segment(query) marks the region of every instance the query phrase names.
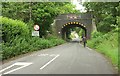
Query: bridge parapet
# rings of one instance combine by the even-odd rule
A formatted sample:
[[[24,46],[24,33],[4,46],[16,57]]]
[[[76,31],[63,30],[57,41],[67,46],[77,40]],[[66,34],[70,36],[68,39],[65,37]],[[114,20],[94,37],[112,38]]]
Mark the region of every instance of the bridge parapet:
[[[92,19],[92,14],[90,13],[85,13],[81,14],[62,14],[56,17],[56,19],[70,19],[68,20],[75,19]]]

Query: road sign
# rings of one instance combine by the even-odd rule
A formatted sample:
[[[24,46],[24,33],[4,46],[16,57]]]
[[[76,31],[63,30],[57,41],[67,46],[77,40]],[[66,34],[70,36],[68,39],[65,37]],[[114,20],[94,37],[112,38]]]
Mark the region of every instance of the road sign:
[[[40,29],[39,25],[34,25],[34,30],[38,31]]]
[[[32,36],[39,36],[39,31],[32,31]]]

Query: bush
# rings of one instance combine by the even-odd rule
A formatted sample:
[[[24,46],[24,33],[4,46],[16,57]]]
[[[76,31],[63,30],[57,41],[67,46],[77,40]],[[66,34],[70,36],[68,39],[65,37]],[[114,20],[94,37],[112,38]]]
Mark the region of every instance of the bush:
[[[106,16],[103,20],[99,22],[97,28],[99,29],[97,30],[103,33],[107,33],[115,29],[116,28],[112,25],[114,25],[116,21],[116,18],[111,15],[107,15],[109,16]]]
[[[117,16],[117,23],[120,28],[120,16]]]
[[[9,43],[5,43],[1,44],[3,45],[3,50],[2,48],[3,52],[2,54],[3,54],[2,60],[3,58],[3,60],[14,57],[18,55],[24,54],[29,52],[36,51],[43,49],[49,48],[54,46],[59,45],[64,43],[64,40],[60,39],[56,37],[55,37],[48,39],[41,38],[37,37],[29,37],[29,39],[22,38],[18,38],[14,39],[12,43],[11,44]]]
[[[27,26],[24,22],[17,20],[13,20],[6,17],[1,17],[0,15],[0,20],[2,20],[2,22],[0,22],[1,25],[2,23],[2,33],[3,41],[8,42],[12,41],[14,39],[19,36],[20,37],[25,37],[23,38],[28,37],[29,33],[29,30]]]
[[[92,33],[92,38],[97,38],[102,36],[103,34],[100,32],[95,31],[93,32]]]
[[[113,64],[118,67],[118,31],[112,31],[108,33],[103,35],[99,34],[96,36],[97,35],[93,36],[94,37],[90,40],[89,40],[87,44],[88,44],[88,46],[95,49],[101,53],[105,55],[111,59]]]
[[[29,52],[36,51],[42,49],[48,48],[64,43],[64,40],[61,39],[54,36],[51,36],[46,39],[45,38],[33,37],[30,36],[30,28],[29,30],[27,24],[24,23],[24,22],[16,20],[14,20],[4,17],[0,17],[0,20],[2,20],[2,22],[0,22],[2,25],[2,33],[3,31],[2,35],[3,39],[2,46],[2,57],[1,56],[1,51],[0,54],[0,58],[2,58],[2,61],[3,60],[14,57],[18,55],[24,54]]]

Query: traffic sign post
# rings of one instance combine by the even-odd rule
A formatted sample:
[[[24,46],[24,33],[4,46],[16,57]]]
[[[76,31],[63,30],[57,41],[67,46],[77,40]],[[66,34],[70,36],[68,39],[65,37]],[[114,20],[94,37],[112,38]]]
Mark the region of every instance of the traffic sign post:
[[[39,25],[34,25],[34,31],[32,31],[32,36],[39,36],[39,29],[40,29]]]
[[[34,30],[37,31],[40,29],[39,25],[34,25]]]
[[[32,36],[39,36],[39,31],[32,31]]]

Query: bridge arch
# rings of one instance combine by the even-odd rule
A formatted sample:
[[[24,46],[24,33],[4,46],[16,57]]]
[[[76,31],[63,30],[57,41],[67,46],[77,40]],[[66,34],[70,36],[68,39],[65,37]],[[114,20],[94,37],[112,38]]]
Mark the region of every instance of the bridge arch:
[[[53,32],[56,36],[64,38],[65,31],[69,28],[72,27],[79,27],[83,29],[84,31],[85,29],[85,35],[87,38],[88,39],[92,38],[91,37],[91,32],[95,30],[94,29],[95,23],[93,23],[93,16],[91,12],[85,12],[87,13],[76,14],[72,13],[74,14],[63,14],[59,15],[55,18],[54,23],[52,27],[53,27]]]
[[[85,32],[84,34],[87,39],[87,30],[85,25],[79,22],[75,21],[73,22],[69,22],[63,25],[62,26],[61,32],[63,40],[64,39],[66,39],[66,36],[68,29],[75,27],[79,27],[83,29]]]

